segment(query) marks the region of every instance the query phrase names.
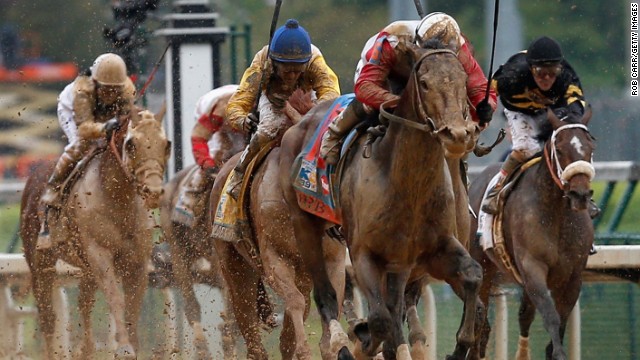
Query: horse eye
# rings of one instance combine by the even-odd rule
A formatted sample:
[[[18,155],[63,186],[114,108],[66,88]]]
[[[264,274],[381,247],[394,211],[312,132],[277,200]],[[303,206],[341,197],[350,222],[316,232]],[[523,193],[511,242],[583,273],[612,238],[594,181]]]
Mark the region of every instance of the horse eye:
[[[420,87],[424,90],[428,90],[428,88],[429,88],[427,83],[426,80],[421,80],[420,83]]]

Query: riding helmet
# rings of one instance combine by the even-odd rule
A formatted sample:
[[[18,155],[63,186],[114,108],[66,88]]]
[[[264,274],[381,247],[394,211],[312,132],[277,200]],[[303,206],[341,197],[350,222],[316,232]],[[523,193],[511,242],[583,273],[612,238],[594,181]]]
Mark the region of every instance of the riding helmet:
[[[464,43],[464,39],[461,35],[459,26],[454,18],[447,14],[440,12],[435,12],[427,15],[422,19],[416,28],[416,36],[415,40],[418,45],[421,43],[433,38],[436,38],[440,40],[447,46],[453,46],[458,50]]]
[[[277,29],[270,44],[270,57],[275,61],[287,63],[307,63],[311,58],[311,40],[309,35],[305,29],[299,25],[298,21],[294,19],[289,19],[284,26]]]
[[[123,59],[116,54],[110,53],[105,53],[96,58],[91,68],[91,78],[99,83],[99,84],[107,86],[121,86],[125,85],[127,77],[127,72],[126,65]]]
[[[542,36],[531,43],[527,50],[526,56],[527,62],[531,65],[543,65],[557,63],[563,60],[563,55],[560,46],[557,41],[546,36]]]

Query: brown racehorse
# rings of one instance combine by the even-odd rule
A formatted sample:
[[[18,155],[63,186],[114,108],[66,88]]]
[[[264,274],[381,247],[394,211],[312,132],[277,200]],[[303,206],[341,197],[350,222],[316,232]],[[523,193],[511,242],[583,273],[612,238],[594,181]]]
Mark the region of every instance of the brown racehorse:
[[[284,322],[280,337],[280,351],[283,359],[311,359],[311,351],[308,343],[304,325],[310,308],[311,277],[304,266],[296,244],[289,216],[289,209],[284,200],[279,181],[281,171],[279,167],[280,148],[275,148],[267,156],[253,175],[254,179],[250,192],[250,219],[255,240],[257,256],[253,256],[243,243],[233,243],[220,240],[215,242],[215,249],[221,260],[222,268],[231,298],[237,323],[246,342],[249,359],[267,359],[267,352],[261,342],[258,314],[255,309],[260,309],[260,296],[256,292],[256,287],[262,279],[284,302]],[[337,289],[344,287],[344,246],[334,241],[326,241],[324,250],[335,262],[331,264],[333,271],[331,276]],[[217,203],[224,188],[225,179],[238,159],[239,154],[222,167],[211,193],[211,203]]]
[[[93,157],[82,170],[79,179],[72,186],[57,215],[50,214],[49,226],[53,244],[52,248],[35,250],[41,220],[38,207],[41,194],[52,169],[34,174],[26,183],[22,201],[20,233],[23,240],[26,258],[31,270],[33,291],[38,311],[38,323],[45,339],[46,353],[49,358],[69,357],[54,345],[54,325],[56,317],[52,307],[52,290],[56,278],[55,265],[58,258],[82,270],[78,299],[84,334],[79,358],[92,358],[95,350],[90,316],[97,288],[102,290],[114,321],[116,346],[114,357],[135,359],[138,342],[137,326],[143,298],[147,287],[147,266],[151,252],[154,221],[150,210],[157,207],[161,196],[164,170],[171,149],[160,120],[147,111],[132,114],[127,130],[114,134],[114,148],[108,147]]]
[[[589,109],[581,119],[567,118],[562,122],[549,110],[548,118],[553,130],[549,140],[545,143],[543,159],[523,173],[504,204],[502,227],[506,250],[521,279],[524,290],[519,314],[520,340],[517,360],[528,359],[528,343],[529,329],[537,309],[542,317],[544,327],[552,338],[546,349],[546,359],[567,359],[562,344],[567,320],[578,298],[582,282],[582,273],[586,265],[590,247],[594,238],[594,229],[586,207],[592,194],[590,181],[595,172],[591,163],[594,146],[593,139],[586,126],[592,114]],[[471,239],[473,256],[483,264],[484,278],[480,298],[487,305],[490,289],[495,283],[498,274],[503,267],[501,261],[494,262],[485,255],[478,242]],[[470,198],[473,209],[477,211],[488,183],[498,170],[497,165],[486,169],[473,183],[470,189]],[[478,342],[474,359],[484,358],[490,328],[485,315],[483,330]],[[474,234],[478,224],[474,219],[471,224]]]
[[[197,207],[202,213],[195,213],[195,223],[191,228],[171,220],[171,215],[180,194],[180,189],[184,187],[188,176],[197,165],[192,165],[180,171],[164,186],[165,190],[160,203],[161,222],[164,238],[169,247],[169,264],[162,264],[165,266],[170,264],[175,286],[180,290],[184,300],[185,315],[194,332],[194,345],[199,359],[212,359],[206,341],[205,332],[201,320],[201,307],[195,295],[193,286],[198,283],[203,283],[220,289],[222,293],[226,294],[226,287],[220,271],[220,262],[213,248],[213,244],[209,237],[211,230],[211,223],[209,215],[209,191],[202,194],[206,202],[204,207]],[[223,126],[219,131],[215,133],[210,144],[213,151],[212,155],[218,164],[223,164],[234,154],[244,149],[244,141],[243,136],[232,132],[228,126]],[[221,314],[223,321],[221,332],[224,359],[230,359],[235,357],[234,336],[232,332],[234,328],[233,315],[225,313]],[[199,259],[205,259],[211,267],[205,272],[199,271],[195,268]],[[230,310],[229,305],[225,304],[225,309]]]
[[[481,280],[481,267],[470,256],[455,236],[457,224],[455,202],[451,176],[444,156],[458,159],[472,149],[479,130],[469,119],[466,92],[466,75],[454,52],[444,48],[416,49],[407,46],[406,52],[413,67],[407,84],[393,114],[382,113],[390,121],[385,136],[373,144],[369,158],[363,158],[363,139],[359,140],[355,149],[346,156],[347,165],[341,182],[339,200],[342,209],[343,229],[348,244],[357,282],[369,305],[368,321],[354,328],[361,345],[354,350],[370,357],[376,354],[382,342],[384,359],[410,358],[402,330],[402,320],[405,313],[404,293],[407,282],[414,283],[427,274],[450,283],[464,301],[464,314],[457,336],[458,345],[452,358],[463,358],[474,341],[474,323],[477,293]],[[339,308],[335,290],[329,280],[320,238],[328,224],[323,220],[299,210],[289,173],[282,172],[281,180],[291,212],[298,247],[313,277],[314,296],[323,326],[322,348],[326,358],[352,359],[343,331],[337,320]],[[328,107],[316,108],[305,120],[284,135],[281,150],[281,169],[290,168],[302,147],[311,136]]]

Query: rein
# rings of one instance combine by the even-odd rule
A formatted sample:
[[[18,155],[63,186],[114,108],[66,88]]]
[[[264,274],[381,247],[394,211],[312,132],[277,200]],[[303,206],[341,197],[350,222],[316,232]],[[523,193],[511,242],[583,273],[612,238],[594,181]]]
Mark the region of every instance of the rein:
[[[135,182],[134,176],[128,171],[125,162],[124,164],[123,156],[124,152],[121,153],[118,148],[115,140],[116,136],[111,136],[109,144],[110,149],[112,153],[116,159],[126,177],[127,181],[131,182]],[[129,128],[128,127],[130,121],[127,117],[127,120],[122,124],[121,129]]]
[[[545,160],[553,180],[562,191],[568,183],[572,176],[581,173],[587,175],[590,181],[595,177],[595,169],[592,163],[582,160],[577,161],[570,163],[567,167],[563,169],[558,158],[555,143],[557,134],[564,130],[575,128],[582,129],[588,133],[589,131],[585,124],[567,124],[560,127],[553,131],[552,135],[548,144],[544,149]]]
[[[415,64],[413,68],[413,76],[415,92],[418,99],[418,108],[416,112],[419,119],[425,119],[425,123],[419,123],[393,114],[386,110],[385,107],[395,107],[399,101],[399,99],[390,100],[380,105],[380,120],[386,119],[392,122],[395,122],[405,126],[413,128],[436,135],[441,131],[441,129],[437,129],[434,121],[428,114],[424,108],[418,84],[418,70],[419,66],[426,57],[437,54],[446,53],[453,55],[457,60],[457,56],[454,51],[447,49],[436,49],[432,50],[429,50],[422,55]]]

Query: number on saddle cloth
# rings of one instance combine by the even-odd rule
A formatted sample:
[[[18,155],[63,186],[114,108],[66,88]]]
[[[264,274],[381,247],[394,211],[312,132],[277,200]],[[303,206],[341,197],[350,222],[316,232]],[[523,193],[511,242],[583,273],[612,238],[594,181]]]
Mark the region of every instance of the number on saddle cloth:
[[[333,191],[338,185],[338,177],[334,167],[325,163],[319,156],[322,137],[329,125],[351,102],[355,97],[354,93],[341,96],[335,100],[318,125],[313,135],[296,159],[293,167],[292,176],[294,180],[293,184],[301,209],[328,220],[337,224],[341,224],[338,208],[337,198],[333,195]],[[355,136],[350,134],[347,139],[351,139]]]

